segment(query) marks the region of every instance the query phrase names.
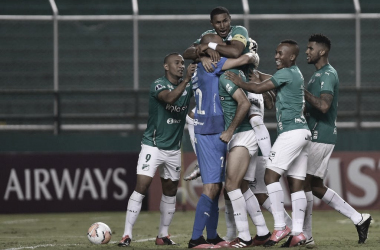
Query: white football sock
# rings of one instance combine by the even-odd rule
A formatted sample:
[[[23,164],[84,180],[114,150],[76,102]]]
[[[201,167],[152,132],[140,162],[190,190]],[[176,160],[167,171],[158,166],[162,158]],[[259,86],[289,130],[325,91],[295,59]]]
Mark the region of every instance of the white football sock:
[[[292,219],[289,215],[285,209],[282,211],[284,211],[284,215],[286,226],[288,226],[291,230],[292,228]],[[263,207],[269,212],[273,215],[272,213],[271,206],[270,198],[268,197],[262,205],[262,207]]]
[[[245,241],[247,241],[251,240],[251,236],[249,230],[249,226],[247,217],[247,213],[245,200],[242,193],[240,189],[237,189],[232,191],[228,192],[228,195],[232,204],[233,208],[235,221],[238,232],[238,237]]]
[[[260,206],[256,197],[249,187],[248,189],[243,195],[245,199],[246,203],[247,211],[251,218],[253,223],[256,227],[258,236],[264,236],[268,234],[269,232],[268,228],[267,228],[265,220],[260,208]]]
[[[271,202],[271,206],[272,214],[274,218],[274,229],[277,230],[282,230],[286,227],[284,216],[284,195],[282,187],[280,183],[281,182],[274,182],[274,183],[267,185],[268,194]]]
[[[192,118],[188,115],[186,117],[186,121],[188,126],[188,130],[190,138],[190,141],[193,149],[196,155],[195,145],[194,142],[195,144],[195,140],[194,125],[194,119]]]
[[[312,191],[308,191],[310,192],[305,192],[306,200],[307,200],[307,204],[305,212],[305,216],[303,228],[303,231],[307,239],[310,239],[312,236],[312,219],[313,201],[313,196]]]
[[[126,215],[125,227],[123,237],[127,235],[132,239],[132,233],[133,225],[134,225],[141,210],[142,202],[142,201],[145,196],[135,191],[134,191],[130,197],[128,203]]]
[[[293,222],[292,224],[293,226],[291,235],[299,235],[302,231],[303,233],[303,227],[305,215],[305,212],[307,204],[305,193],[304,191],[297,191],[299,192],[291,193],[292,207],[292,218]]]
[[[234,213],[231,201],[229,200],[225,200],[225,217],[227,230],[226,237],[227,240],[230,241],[234,240],[237,237],[236,232],[236,225],[234,217]]]
[[[161,217],[160,218],[160,224],[158,233],[158,237],[161,238],[169,235],[168,230],[170,224],[174,215],[176,206],[176,196],[170,197],[171,196],[166,196],[162,194],[162,196],[160,206]]]
[[[362,219],[362,217],[360,213],[359,213],[346,202],[334,191],[329,188],[328,188],[325,194],[322,198],[322,200],[337,211],[349,218],[355,225],[359,223]]]
[[[269,157],[269,155],[271,148],[271,144],[270,135],[268,130],[263,121],[263,117],[259,115],[257,115],[252,117],[249,121],[253,129],[254,129],[258,144],[262,153],[263,157]]]

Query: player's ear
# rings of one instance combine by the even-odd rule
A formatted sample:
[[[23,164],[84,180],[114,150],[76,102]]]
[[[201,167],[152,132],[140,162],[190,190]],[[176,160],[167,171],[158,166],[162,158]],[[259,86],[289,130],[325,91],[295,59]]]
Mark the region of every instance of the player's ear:
[[[295,61],[295,60],[297,56],[294,54],[293,53],[290,57],[291,61]]]
[[[319,53],[320,57],[321,56],[325,55],[326,51],[324,50],[320,50]]]
[[[163,65],[165,70],[168,71],[169,69],[169,67],[167,63],[166,63]]]

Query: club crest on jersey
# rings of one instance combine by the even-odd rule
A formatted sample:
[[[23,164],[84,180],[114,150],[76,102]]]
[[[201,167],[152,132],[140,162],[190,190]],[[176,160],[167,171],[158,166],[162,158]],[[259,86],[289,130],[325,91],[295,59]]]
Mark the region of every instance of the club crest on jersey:
[[[323,80],[321,83],[321,90],[323,88],[324,84]]]
[[[313,138],[314,140],[318,139],[318,131],[314,131],[313,134]]]
[[[143,164],[142,169],[144,171],[148,171],[149,169],[149,164]]]
[[[321,73],[317,73],[316,72],[315,77],[320,77],[321,75]]]
[[[270,151],[269,158],[270,161],[272,162],[275,157],[276,153],[275,151]]]

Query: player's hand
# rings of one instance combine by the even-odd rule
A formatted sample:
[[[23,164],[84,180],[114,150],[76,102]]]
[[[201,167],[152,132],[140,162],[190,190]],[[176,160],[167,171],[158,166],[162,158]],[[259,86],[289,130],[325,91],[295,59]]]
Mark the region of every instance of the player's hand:
[[[210,73],[214,71],[214,67],[215,68],[217,67],[217,63],[212,61],[210,57],[201,57],[200,59],[202,64],[206,71]]]
[[[257,69],[259,65],[260,60],[259,56],[256,52],[252,51],[249,52],[244,55],[248,55],[250,59],[249,60],[249,64],[253,64],[255,69]]]
[[[219,63],[220,57],[221,59],[219,52],[216,51],[212,49],[209,48],[206,50],[206,54],[208,54],[213,62],[217,63],[218,61]]]
[[[186,78],[184,78],[188,81],[186,82],[190,82],[191,78],[194,73],[197,66],[197,64],[192,63],[188,65],[187,69]]]
[[[223,131],[220,137],[220,140],[224,142],[224,143],[228,143],[231,139],[233,135],[233,131],[225,130],[227,131]]]
[[[230,71],[226,71],[224,74],[226,79],[230,80],[231,81],[236,85],[240,87],[244,84],[245,84],[245,83],[240,76]]]
[[[261,82],[260,78],[259,77],[259,71],[255,70],[250,70],[249,75],[249,80],[252,82]]]
[[[195,49],[195,52],[198,58],[199,58],[206,55],[205,51],[208,49],[208,45],[206,44],[198,44]]]

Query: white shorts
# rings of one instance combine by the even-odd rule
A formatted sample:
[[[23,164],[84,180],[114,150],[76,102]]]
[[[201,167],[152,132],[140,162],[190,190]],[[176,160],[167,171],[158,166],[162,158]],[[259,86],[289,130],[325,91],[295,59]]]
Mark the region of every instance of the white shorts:
[[[262,94],[259,94],[248,92],[247,97],[249,100],[251,104],[251,106],[248,112],[248,117],[252,115],[259,115],[263,117],[264,117],[264,103]]]
[[[258,149],[258,146],[255,134],[255,133],[252,128],[251,130],[246,131],[237,133],[232,136],[232,138],[228,144],[228,148],[227,146],[228,152],[229,152],[235,147],[239,146],[246,147],[249,152],[249,155],[252,157]]]
[[[323,179],[325,178],[328,170],[328,163],[331,155],[333,151],[335,145],[331,144],[320,143],[314,142],[309,142],[310,146],[308,159],[308,163],[307,174],[308,174],[319,177]]]
[[[267,190],[266,185],[264,179],[266,167],[265,157],[259,156],[257,157],[252,157],[251,159],[250,166],[255,164],[255,177],[253,181],[249,181],[249,185],[253,193],[257,194],[260,193],[267,193]]]
[[[154,147],[142,144],[137,166],[137,174],[141,175],[145,175],[153,178],[158,167],[159,169],[160,177],[166,179],[170,179],[173,181],[177,181],[180,179],[181,167],[181,150],[164,150]]]
[[[269,158],[267,164],[267,168],[279,173],[276,169],[280,169],[284,171],[288,171],[286,175],[299,179],[303,179],[306,177],[308,154],[310,144],[311,134],[309,130],[305,129],[298,129],[281,133],[277,138],[270,152]]]

